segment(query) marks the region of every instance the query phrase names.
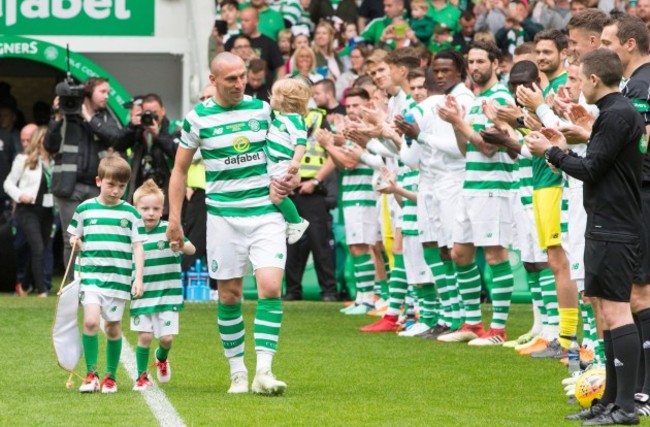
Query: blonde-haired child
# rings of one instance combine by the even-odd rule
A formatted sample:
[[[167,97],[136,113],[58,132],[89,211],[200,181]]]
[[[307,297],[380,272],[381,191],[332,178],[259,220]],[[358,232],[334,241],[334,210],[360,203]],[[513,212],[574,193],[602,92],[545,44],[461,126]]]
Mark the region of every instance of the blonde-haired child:
[[[164,194],[151,178],[142,184],[133,194],[134,205],[142,217],[144,224],[146,239],[143,245],[145,254],[144,275],[144,292],[141,297],[132,299],[130,310],[130,329],[138,332],[138,343],[136,349],[136,359],[138,378],[133,389],[137,391],[143,391],[153,386],[147,372],[150,348],[153,337],[159,339],[159,344],[155,354],[158,381],[163,384],[171,380],[171,371],[168,358],[174,335],[178,335],[179,325],[179,313],[183,308],[183,299],[181,273],[181,254],[192,255],[196,248],[186,239],[181,252],[174,252],[166,236],[167,222],[161,220],[164,202]]]
[[[275,82],[272,87],[270,101],[270,105],[276,114],[267,135],[265,150],[269,175],[273,178],[280,178],[287,174],[296,175],[299,171],[301,160],[306,151],[307,133],[304,117],[307,113],[307,104],[311,96],[311,88],[300,79],[286,78]],[[289,198],[279,199],[272,197],[272,202],[278,207],[288,224],[287,231],[288,244],[297,242],[310,224],[300,216],[294,204]]]

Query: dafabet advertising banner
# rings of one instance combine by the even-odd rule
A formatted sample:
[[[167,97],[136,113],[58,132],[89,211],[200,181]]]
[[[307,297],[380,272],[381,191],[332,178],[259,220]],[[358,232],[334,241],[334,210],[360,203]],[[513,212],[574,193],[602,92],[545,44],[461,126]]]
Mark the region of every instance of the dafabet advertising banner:
[[[0,34],[9,35],[88,35],[111,36],[154,36],[154,0],[0,0]]]

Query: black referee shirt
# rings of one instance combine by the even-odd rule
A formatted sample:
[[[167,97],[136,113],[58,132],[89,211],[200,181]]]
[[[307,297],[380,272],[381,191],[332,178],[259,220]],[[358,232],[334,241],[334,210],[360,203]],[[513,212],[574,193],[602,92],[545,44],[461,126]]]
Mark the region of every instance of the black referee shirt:
[[[551,148],[547,154],[548,161],[571,176],[584,182],[584,205],[587,215],[587,222],[585,237],[597,240],[604,240],[625,243],[638,243],[642,224],[640,189],[641,185],[643,156],[640,149],[640,141],[645,132],[643,120],[634,108],[630,100],[625,98],[621,93],[615,92],[602,97],[596,104],[600,112],[593,126],[586,153],[584,159],[572,153],[565,153],[557,147]]]
[[[631,101],[636,110],[641,114],[646,126],[650,125],[650,63],[646,63],[638,67],[632,74],[620,92]],[[645,155],[643,165],[643,185],[650,185],[650,156]]]

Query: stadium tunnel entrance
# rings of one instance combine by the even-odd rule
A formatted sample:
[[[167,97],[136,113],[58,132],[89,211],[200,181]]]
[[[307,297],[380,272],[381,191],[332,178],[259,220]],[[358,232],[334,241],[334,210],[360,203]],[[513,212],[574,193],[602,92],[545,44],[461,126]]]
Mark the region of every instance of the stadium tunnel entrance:
[[[51,105],[54,98],[56,85],[65,78],[68,68],[66,48],[43,41],[26,37],[1,35],[0,40],[0,89],[5,90],[16,100],[19,124],[32,123],[47,125],[51,112]],[[120,83],[101,67],[84,55],[70,51],[69,56],[69,70],[72,77],[80,83],[90,77],[96,76],[108,78],[111,86],[108,102],[109,110],[123,126],[128,122],[128,110],[121,105],[132,98]],[[0,247],[0,269],[4,272],[0,276],[0,291],[14,292],[15,263],[16,255],[12,245],[8,243],[13,241],[12,224],[4,217],[0,222],[0,241],[5,242]],[[63,272],[64,264],[62,258],[62,231],[57,228],[53,242],[54,268],[54,283]],[[0,92],[0,97],[7,94]],[[60,284],[52,283],[55,287]]]

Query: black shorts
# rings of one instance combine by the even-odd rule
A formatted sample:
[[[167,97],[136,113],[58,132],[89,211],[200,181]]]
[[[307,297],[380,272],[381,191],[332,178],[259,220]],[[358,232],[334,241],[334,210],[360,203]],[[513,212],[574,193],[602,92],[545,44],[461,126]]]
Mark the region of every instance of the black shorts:
[[[602,298],[610,301],[621,302],[629,302],[633,280],[637,270],[640,245],[636,243],[622,243],[586,238],[584,259],[585,265],[585,296]]]
[[[634,283],[642,285],[650,285],[650,186],[644,186],[641,191],[642,213],[642,222],[643,228],[640,236],[641,240],[641,246],[639,256],[639,264],[636,272],[634,276]]]

